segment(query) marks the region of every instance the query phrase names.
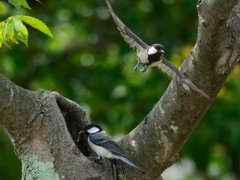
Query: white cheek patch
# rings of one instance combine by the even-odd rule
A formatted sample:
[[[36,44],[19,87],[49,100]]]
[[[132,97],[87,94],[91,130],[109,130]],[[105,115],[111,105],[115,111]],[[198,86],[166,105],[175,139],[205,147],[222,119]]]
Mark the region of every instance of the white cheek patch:
[[[91,134],[94,133],[98,132],[99,130],[99,128],[93,127],[90,129],[86,131]]]
[[[157,51],[158,50],[153,47],[150,47],[148,51],[148,55],[151,55],[156,53]]]

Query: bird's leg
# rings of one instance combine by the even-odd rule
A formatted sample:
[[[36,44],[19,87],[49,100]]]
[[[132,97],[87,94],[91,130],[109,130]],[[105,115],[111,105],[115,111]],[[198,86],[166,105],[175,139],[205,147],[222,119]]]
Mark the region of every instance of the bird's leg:
[[[87,158],[93,161],[98,161],[103,160],[102,156],[94,157],[90,156]]]
[[[134,68],[134,71],[137,72],[139,63],[141,62],[139,60]]]
[[[102,156],[98,156],[99,160],[103,160],[103,157]]]
[[[117,171],[115,174],[116,168],[116,160],[114,159],[109,159],[110,162],[112,166],[112,175],[114,180],[115,180],[119,179],[115,176],[117,176]]]
[[[142,73],[146,71],[148,67],[148,65],[144,65],[143,69],[140,70]]]

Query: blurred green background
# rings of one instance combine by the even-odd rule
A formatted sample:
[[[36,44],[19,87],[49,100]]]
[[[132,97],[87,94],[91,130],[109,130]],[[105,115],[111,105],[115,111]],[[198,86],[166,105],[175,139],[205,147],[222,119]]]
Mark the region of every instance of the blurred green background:
[[[22,42],[19,46],[12,44],[10,49],[3,45],[0,51],[0,72],[19,86],[32,90],[42,89],[60,92],[64,96],[78,103],[86,110],[91,121],[99,124],[117,139],[130,132],[146,116],[163,94],[171,80],[169,77],[156,68],[149,68],[146,73],[135,73],[133,69],[136,63],[136,53],[124,42],[107,10],[104,0],[95,0],[83,1],[75,0],[67,1],[63,0],[53,1],[42,0],[43,4],[32,1],[28,1],[32,10],[16,9],[5,1],[3,1],[6,8],[5,13],[0,15],[2,21],[12,15],[28,15],[38,18],[48,25],[54,36],[54,40],[28,26],[29,32],[29,45],[28,49]],[[240,78],[240,68],[239,63],[233,71],[213,104],[189,140],[181,151],[178,163],[167,170],[163,176],[167,180],[240,180]],[[166,50],[165,57],[178,67],[190,51],[196,42],[198,22],[196,6],[198,0],[153,0],[119,1],[115,0],[111,2],[116,13],[129,28],[144,40],[147,44],[160,43],[164,45]],[[13,180],[21,179],[21,164],[14,152],[10,139],[4,130],[0,127],[0,180]]]

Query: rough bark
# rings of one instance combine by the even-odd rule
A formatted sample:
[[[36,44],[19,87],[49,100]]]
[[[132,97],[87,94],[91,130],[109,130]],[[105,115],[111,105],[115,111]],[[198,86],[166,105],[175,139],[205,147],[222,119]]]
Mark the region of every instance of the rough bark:
[[[130,158],[134,162],[146,171],[145,176],[120,162],[111,162],[107,160],[100,162],[93,162],[86,157],[92,153],[86,143],[86,139],[82,136],[80,142],[76,144],[77,134],[89,121],[86,117],[85,111],[75,103],[54,92],[39,90],[35,92],[29,91],[17,86],[0,74],[0,113],[1,115],[0,124],[8,133],[15,148],[16,153],[22,161],[22,179],[69,179],[78,180],[85,179],[89,180],[100,179],[108,180],[113,179],[159,179],[162,172],[167,168],[177,161],[179,152],[202,118],[210,106],[240,57],[240,18],[240,7],[237,0],[200,0],[197,6],[199,17],[199,25],[197,42],[192,50],[180,68],[183,73],[210,96],[209,100],[196,93],[184,88],[180,82],[172,81],[163,96],[153,109],[139,125],[129,134],[118,143]]]

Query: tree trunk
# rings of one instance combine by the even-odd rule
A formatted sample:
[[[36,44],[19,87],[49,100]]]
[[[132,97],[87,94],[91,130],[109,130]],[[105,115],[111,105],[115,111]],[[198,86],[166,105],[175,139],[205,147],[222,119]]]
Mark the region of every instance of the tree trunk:
[[[96,180],[101,179],[105,180],[120,179],[159,179],[162,172],[177,161],[179,152],[194,130],[214,100],[227,78],[239,59],[240,51],[240,7],[237,0],[199,0],[197,7],[199,18],[199,25],[197,42],[192,50],[179,69],[198,87],[205,91],[211,97],[208,100],[197,93],[184,88],[181,83],[173,80],[162,97],[153,109],[139,125],[130,133],[119,142],[119,144],[130,158],[134,162],[146,171],[145,176],[119,161],[114,161],[104,160],[101,162],[93,162],[86,157],[92,154],[83,135],[80,139],[80,142],[76,143],[78,132],[86,125],[90,123],[86,116],[85,111],[75,103],[63,97],[56,92],[52,92],[40,90],[34,92],[26,90],[16,85],[1,75],[0,76],[0,113],[1,115],[0,124],[8,133],[15,148],[16,153],[22,161],[22,179],[26,180],[39,179],[47,179]]]

